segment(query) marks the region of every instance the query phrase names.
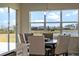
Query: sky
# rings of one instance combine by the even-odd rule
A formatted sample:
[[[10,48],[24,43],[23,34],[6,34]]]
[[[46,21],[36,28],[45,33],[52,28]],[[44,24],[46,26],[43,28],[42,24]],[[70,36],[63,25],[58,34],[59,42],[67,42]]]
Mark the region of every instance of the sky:
[[[76,21],[77,23],[78,19],[78,10],[76,9],[74,10],[62,10],[62,21],[64,22],[68,21],[69,22]],[[53,10],[49,11],[46,11],[46,21],[49,22],[60,22],[60,10]],[[44,15],[45,11],[34,11],[30,12],[31,17],[30,15],[31,22],[44,22]],[[59,26],[59,24],[57,23],[52,23],[54,24],[51,23],[46,25],[49,26],[47,25],[52,26]],[[35,24],[32,24],[32,26],[43,26],[43,24],[36,25],[39,23]],[[64,24],[62,25],[64,26],[68,24],[66,23]],[[67,23],[70,24],[71,24],[71,23]],[[74,23],[72,23],[72,24],[73,24]]]
[[[31,22],[44,22],[44,13],[46,13],[46,18],[47,20],[45,21],[50,22],[60,22],[60,10],[52,10],[48,11],[44,12],[46,11],[34,11],[30,12],[30,16]],[[62,10],[62,19],[63,23],[65,21],[78,21],[78,16],[77,18],[78,14],[78,10],[76,9],[74,10]],[[6,8],[0,8],[0,26],[4,26],[4,27],[8,26],[8,9]],[[16,11],[15,10],[10,8],[10,26],[11,26],[15,25],[16,21],[15,23],[16,19]],[[49,26],[59,26],[59,23],[52,23],[54,24],[51,23],[46,25]],[[43,26],[43,24],[42,23],[38,23],[36,24],[32,24],[32,26]],[[64,24],[64,25],[65,26],[67,23]],[[70,22],[70,24],[71,24],[71,23]]]
[[[8,27],[8,8],[0,8],[0,27]],[[15,10],[10,8],[10,26],[12,26],[16,24],[16,11]]]

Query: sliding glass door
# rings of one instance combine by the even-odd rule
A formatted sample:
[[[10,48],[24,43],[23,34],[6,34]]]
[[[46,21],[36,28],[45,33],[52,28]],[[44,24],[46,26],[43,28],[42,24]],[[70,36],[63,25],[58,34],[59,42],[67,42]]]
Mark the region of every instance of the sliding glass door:
[[[15,10],[11,8],[10,9],[10,21],[9,30],[10,40],[9,44],[10,42],[10,50],[12,50],[16,48],[16,10]]]
[[[0,8],[0,54],[7,52],[16,48],[16,10],[15,10],[11,8],[6,7],[4,8]]]

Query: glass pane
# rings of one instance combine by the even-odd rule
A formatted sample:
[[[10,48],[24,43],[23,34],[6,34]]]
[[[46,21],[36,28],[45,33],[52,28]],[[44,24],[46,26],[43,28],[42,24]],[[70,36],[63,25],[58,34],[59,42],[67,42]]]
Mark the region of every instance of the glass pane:
[[[42,23],[31,23],[31,26],[32,30],[36,29],[34,30],[39,30],[44,29],[44,24]]]
[[[60,29],[60,23],[46,23],[46,27],[52,29]]]
[[[12,50],[16,48],[16,10],[10,8],[10,27],[9,31],[10,37],[10,50]]]
[[[42,11],[32,11],[34,12],[30,12],[30,16],[28,17],[30,17],[30,21],[33,22],[44,22],[44,12]]]
[[[49,22],[60,22],[60,11],[54,10],[56,11],[47,11],[46,17],[46,21]]]
[[[31,25],[32,33],[37,36],[37,35],[40,36],[41,36],[44,31],[44,23],[31,23]]]
[[[70,22],[75,21],[77,22],[78,20],[78,10],[63,10],[62,13],[62,19],[63,23],[65,21],[72,21]]]
[[[76,23],[63,23],[63,32],[61,33],[66,34],[68,34],[69,36],[69,34],[73,36],[78,36],[78,31],[77,27],[78,29],[78,24]]]
[[[77,29],[78,23],[63,23],[62,26],[63,24],[63,29],[68,30],[66,29],[71,29],[69,30],[73,29]]]
[[[8,51],[8,33],[7,35],[8,31],[8,8],[7,7],[5,8],[0,8],[0,54]]]
[[[60,23],[46,23],[46,29],[49,31],[53,32],[54,36],[55,37],[59,35],[60,33]]]

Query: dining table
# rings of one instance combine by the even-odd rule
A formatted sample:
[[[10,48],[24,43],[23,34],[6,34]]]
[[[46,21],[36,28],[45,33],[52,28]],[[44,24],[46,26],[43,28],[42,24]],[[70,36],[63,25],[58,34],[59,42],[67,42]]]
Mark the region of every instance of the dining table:
[[[45,44],[56,44],[57,43],[57,39],[51,39],[47,41],[46,40]]]
[[[45,48],[50,47],[50,48],[52,51],[51,50],[51,55],[55,56],[53,55],[55,55],[55,51],[57,40],[58,39],[47,39],[49,40],[45,42]]]

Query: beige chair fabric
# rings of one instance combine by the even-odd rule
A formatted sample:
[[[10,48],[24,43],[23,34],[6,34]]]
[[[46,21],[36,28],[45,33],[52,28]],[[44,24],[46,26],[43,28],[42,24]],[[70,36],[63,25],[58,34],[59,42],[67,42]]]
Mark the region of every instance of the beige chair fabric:
[[[72,37],[71,36],[70,41],[68,49],[68,54],[78,54],[79,56],[79,37]]]
[[[28,43],[28,38],[29,36],[33,36],[33,33],[23,33],[23,38],[24,36],[25,43]]]
[[[68,48],[69,40],[69,36],[58,36],[56,49],[55,50],[55,54],[59,54],[57,55],[62,54],[68,52]]]
[[[29,54],[34,55],[45,55],[45,46],[44,37],[42,36],[29,36],[28,38],[30,45],[29,50]]]

